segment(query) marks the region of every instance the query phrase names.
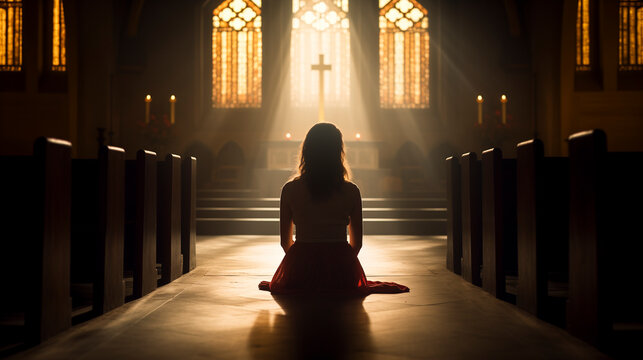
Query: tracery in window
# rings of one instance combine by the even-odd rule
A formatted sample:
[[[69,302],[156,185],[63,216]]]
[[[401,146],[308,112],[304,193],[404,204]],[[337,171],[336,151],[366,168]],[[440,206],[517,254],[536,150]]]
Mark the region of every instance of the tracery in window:
[[[22,0],[0,0],[0,71],[22,71]]]
[[[225,0],[213,11],[212,24],[212,107],[219,108],[229,108],[260,107],[262,100],[262,61],[261,0]]]
[[[427,10],[414,0],[379,0],[380,12],[379,22],[380,34],[379,41],[380,63],[380,105],[384,108],[427,108],[429,104],[429,22]]]
[[[584,71],[591,70],[590,51],[590,31],[594,31],[591,29],[590,14],[590,0],[578,0],[577,5],[576,28],[576,71]]]
[[[324,71],[324,102],[327,107],[348,107],[350,100],[350,41],[348,11],[349,4],[348,0],[293,0],[292,5],[293,16],[291,38],[291,99],[294,107],[314,107],[318,105],[319,91],[319,72],[311,70],[311,66],[318,63],[320,54],[324,55],[324,62],[331,65],[332,71]]]
[[[51,66],[53,71],[66,71],[66,35],[64,11],[63,0],[53,0],[53,5],[52,22],[53,26],[52,33],[52,62]]]
[[[624,71],[638,71],[643,70],[643,1],[621,0],[619,3],[619,70]]]

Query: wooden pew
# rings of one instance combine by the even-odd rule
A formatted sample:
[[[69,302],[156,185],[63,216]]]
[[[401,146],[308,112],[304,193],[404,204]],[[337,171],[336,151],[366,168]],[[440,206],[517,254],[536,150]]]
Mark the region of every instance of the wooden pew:
[[[181,182],[181,245],[181,250],[183,257],[183,273],[187,273],[196,267],[196,174],[197,158],[190,156],[186,156],[182,161],[182,166],[181,173],[182,177]]]
[[[91,315],[100,315],[124,304],[123,267],[124,239],[124,202],[125,194],[124,149],[111,146],[104,146],[100,149],[98,159],[73,159],[72,164],[72,194],[71,265],[72,294],[75,308],[86,309],[75,312],[78,316],[86,314],[91,304]],[[91,295],[90,303],[84,302],[89,295]]]
[[[447,258],[446,263],[449,270],[457,274],[461,274],[462,254],[462,232],[461,193],[460,164],[457,157],[452,156],[447,158],[446,157],[447,175],[446,191],[447,195]]]
[[[640,343],[643,320],[643,290],[641,286],[643,271],[640,264],[643,245],[640,223],[643,218],[643,153],[617,153],[607,152],[607,141],[605,133],[599,129],[573,134],[569,139],[570,169],[570,213],[569,296],[567,316],[567,326],[570,333],[617,356],[619,351],[627,355],[627,347],[636,349],[640,356]],[[634,324],[638,325],[638,339],[629,344],[618,343],[635,333]],[[627,324],[630,331],[624,331],[622,324]]]
[[[1,312],[18,314],[18,324],[9,328],[2,342],[13,340],[30,344],[38,343],[70,327],[71,323],[71,311],[69,294],[70,204],[71,182],[71,144],[67,141],[50,138],[40,138],[35,141],[33,156],[0,156],[0,187],[3,211],[0,223],[3,234],[0,241],[3,257],[0,267],[3,278],[3,290],[0,302]]]
[[[156,251],[157,225],[157,157],[154,152],[143,150],[138,150],[136,160],[126,160],[126,204],[125,216],[126,220],[125,230],[125,271],[133,274],[133,286],[132,293],[133,298],[139,298],[149,293],[157,288]]]
[[[545,157],[543,143],[536,139],[519,143],[517,149],[517,236],[518,268],[517,305],[525,310],[546,320],[564,326],[564,310],[565,306],[568,259],[568,230],[569,208],[568,159],[560,157]]]
[[[482,154],[482,251],[483,255],[482,286],[484,290],[499,298],[509,301],[513,300],[514,295],[507,293],[506,284],[506,276],[517,276],[516,211],[516,159],[503,159],[502,150],[495,148],[486,150]]]
[[[461,184],[462,238],[462,275],[464,279],[476,285],[481,286],[481,274],[480,270],[482,263],[482,230],[481,207],[481,165],[475,153],[470,152],[462,155],[461,160]]]
[[[157,203],[158,207],[157,214],[157,260],[161,265],[162,272],[160,284],[166,284],[176,279],[181,276],[183,272],[181,250],[181,156],[169,153],[163,161],[158,162],[158,194]]]

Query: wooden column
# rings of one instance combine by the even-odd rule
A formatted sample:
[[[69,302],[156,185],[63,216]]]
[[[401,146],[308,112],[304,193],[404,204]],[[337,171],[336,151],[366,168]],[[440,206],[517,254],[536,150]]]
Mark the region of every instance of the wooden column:
[[[451,156],[446,159],[447,173],[446,193],[447,195],[447,258],[446,263],[449,270],[457,274],[461,274],[462,254],[462,230],[461,193],[460,164],[457,157]]]
[[[477,158],[475,153],[471,153],[462,154],[461,163],[461,189],[462,211],[462,274],[463,278],[478,286],[481,286],[480,268],[482,264],[481,201],[481,195],[480,162]]]
[[[181,156],[173,154],[168,154],[165,160],[158,163],[158,192],[157,253],[157,261],[161,263],[162,267],[162,274],[161,283],[166,284],[180,277],[183,271],[181,264]]]
[[[196,174],[197,158],[189,156],[182,160],[181,199],[181,251],[183,255],[183,273],[187,273],[196,267]]]

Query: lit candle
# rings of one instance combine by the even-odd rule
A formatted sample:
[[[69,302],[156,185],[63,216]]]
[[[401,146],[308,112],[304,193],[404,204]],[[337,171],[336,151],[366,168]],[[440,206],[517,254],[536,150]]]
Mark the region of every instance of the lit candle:
[[[355,140],[360,140],[361,138],[361,134],[360,133],[356,133],[355,138],[357,139]]]
[[[480,95],[478,95],[476,100],[478,104],[478,125],[482,125],[482,109],[483,97]]]
[[[285,135],[285,138],[288,140],[290,140],[292,136],[291,133],[287,132]]]
[[[506,112],[507,96],[503,94],[501,97],[502,115],[502,123],[503,125],[506,124]]]
[[[145,98],[145,124],[149,124],[150,120],[150,104],[152,100],[151,95],[147,94]]]
[[[170,98],[170,123],[172,126],[175,122],[175,107],[176,99],[175,95],[171,95]]]

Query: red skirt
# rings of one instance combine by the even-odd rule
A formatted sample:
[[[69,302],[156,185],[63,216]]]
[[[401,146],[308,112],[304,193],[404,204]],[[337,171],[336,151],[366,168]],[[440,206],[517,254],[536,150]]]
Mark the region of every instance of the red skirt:
[[[275,294],[308,293],[356,293],[366,295],[372,293],[392,293],[409,292],[409,287],[391,282],[367,281],[361,265],[352,247],[346,242],[311,243],[307,242],[295,242],[289,249],[275,273],[271,281],[262,281],[259,285],[259,289],[269,291]]]

